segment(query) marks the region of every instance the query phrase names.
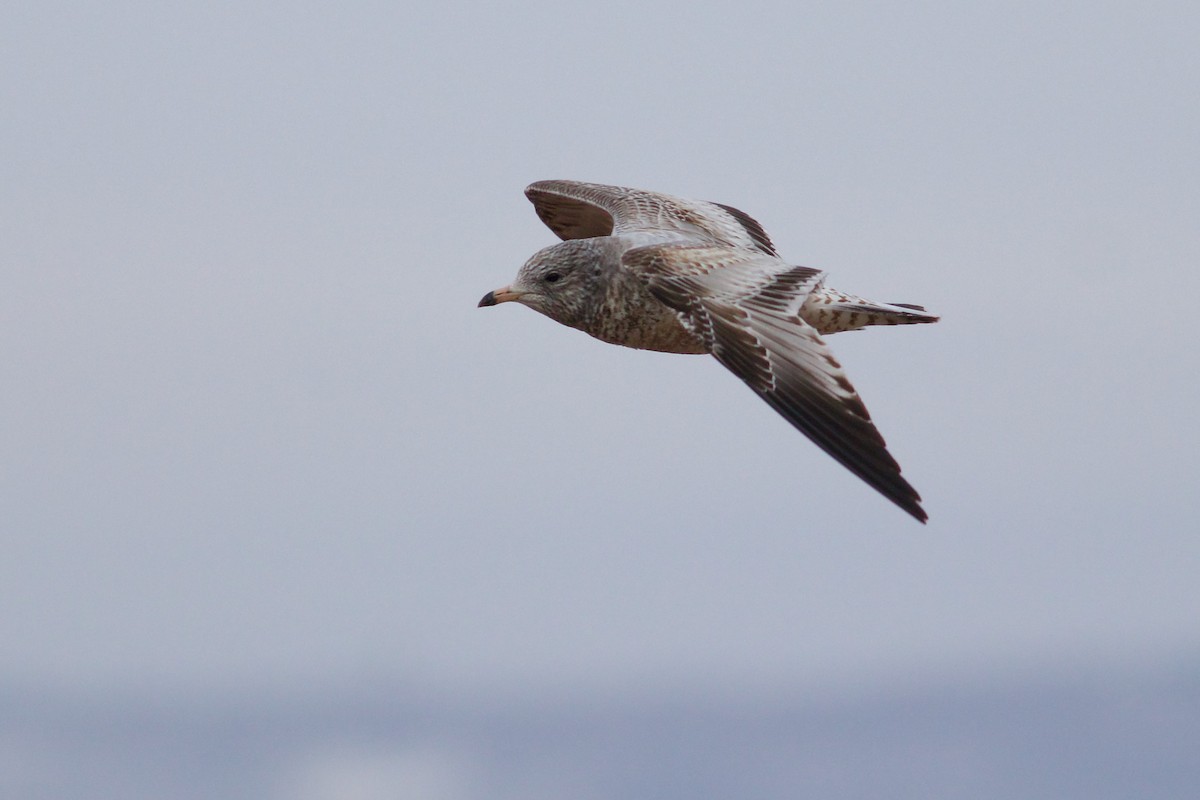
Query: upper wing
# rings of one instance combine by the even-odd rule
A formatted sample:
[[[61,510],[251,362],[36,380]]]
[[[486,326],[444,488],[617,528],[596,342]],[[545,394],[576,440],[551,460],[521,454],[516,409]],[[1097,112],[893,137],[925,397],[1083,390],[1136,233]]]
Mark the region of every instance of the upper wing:
[[[868,411],[817,331],[799,318],[798,311],[806,296],[822,282],[823,273],[809,268],[788,266],[776,258],[726,248],[667,245],[636,248],[625,253],[624,264],[645,278],[654,296],[677,312],[694,333],[702,337],[713,355],[813,442],[893,502],[923,523],[927,518],[918,493],[900,474],[900,468],[871,420]]]
[[[759,223],[737,209],[714,203],[686,200],[659,193],[620,187],[560,180],[534,182],[525,191],[542,221],[562,239],[586,238],[632,232],[669,233],[699,243],[754,250],[771,255],[777,254],[769,237]]]

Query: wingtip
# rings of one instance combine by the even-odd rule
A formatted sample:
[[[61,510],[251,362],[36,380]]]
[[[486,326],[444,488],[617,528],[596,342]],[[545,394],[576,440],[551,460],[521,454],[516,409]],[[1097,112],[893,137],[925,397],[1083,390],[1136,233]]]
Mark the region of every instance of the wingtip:
[[[882,485],[867,479],[864,475],[859,475],[888,500],[922,524],[926,524],[928,520],[928,514],[922,506],[922,498],[912,485],[900,474],[897,463],[897,469],[888,485]]]
[[[888,496],[895,504],[921,524],[927,524],[928,518],[928,514],[921,505],[921,498],[915,495],[911,497],[896,497]]]

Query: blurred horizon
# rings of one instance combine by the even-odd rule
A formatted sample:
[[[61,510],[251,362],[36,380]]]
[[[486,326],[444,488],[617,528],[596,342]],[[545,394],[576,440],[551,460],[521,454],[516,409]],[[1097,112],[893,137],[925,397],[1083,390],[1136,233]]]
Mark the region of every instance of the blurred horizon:
[[[549,678],[542,674],[523,680],[505,676],[471,682],[438,680],[435,676],[385,669],[361,670],[352,675],[300,676],[273,675],[260,680],[186,680],[141,675],[135,682],[119,676],[95,676],[87,682],[45,675],[11,676],[0,683],[0,694],[80,701],[90,698],[142,702],[233,702],[254,697],[272,703],[314,694],[344,698],[394,691],[404,696],[424,697],[448,707],[460,704],[509,706],[549,699],[591,698],[633,703],[661,696],[704,703],[753,705],[772,701],[809,702],[819,697],[843,702],[879,696],[927,693],[936,687],[1013,686],[1044,683],[1062,686],[1099,680],[1129,681],[1196,670],[1200,677],[1200,648],[1193,652],[1132,652],[1121,655],[1080,652],[1043,657],[948,662],[940,660],[794,676],[786,680],[738,680],[736,676],[696,672],[663,671],[606,679],[600,676]]]
[[[1194,755],[1200,745],[1200,660],[1170,668],[1013,673],[822,695],[818,692],[770,697],[699,697],[693,692],[522,695],[484,701],[375,686],[340,692],[174,696],[138,689],[108,698],[0,691],[0,789],[6,796],[114,798],[144,796],[352,800],[405,797],[442,800],[560,797],[776,797],[794,793],[873,797],[883,784],[896,799],[1046,797],[1169,798],[1184,796],[1200,776]]]

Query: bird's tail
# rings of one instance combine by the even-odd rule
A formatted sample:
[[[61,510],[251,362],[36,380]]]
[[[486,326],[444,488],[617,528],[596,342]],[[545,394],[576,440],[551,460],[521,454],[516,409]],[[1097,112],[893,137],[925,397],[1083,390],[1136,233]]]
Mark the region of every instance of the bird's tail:
[[[814,295],[802,310],[802,316],[822,334],[827,334],[861,329],[869,326],[917,324],[938,322],[939,317],[926,311],[923,306],[904,303],[877,303],[858,297],[832,292],[823,296]]]

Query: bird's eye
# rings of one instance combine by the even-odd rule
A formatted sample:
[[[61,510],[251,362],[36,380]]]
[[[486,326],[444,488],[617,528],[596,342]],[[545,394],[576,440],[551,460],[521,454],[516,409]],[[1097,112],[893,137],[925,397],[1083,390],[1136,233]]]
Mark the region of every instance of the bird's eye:
[[[549,272],[544,276],[544,280],[549,283],[554,283],[560,280],[562,276],[559,272]]]

